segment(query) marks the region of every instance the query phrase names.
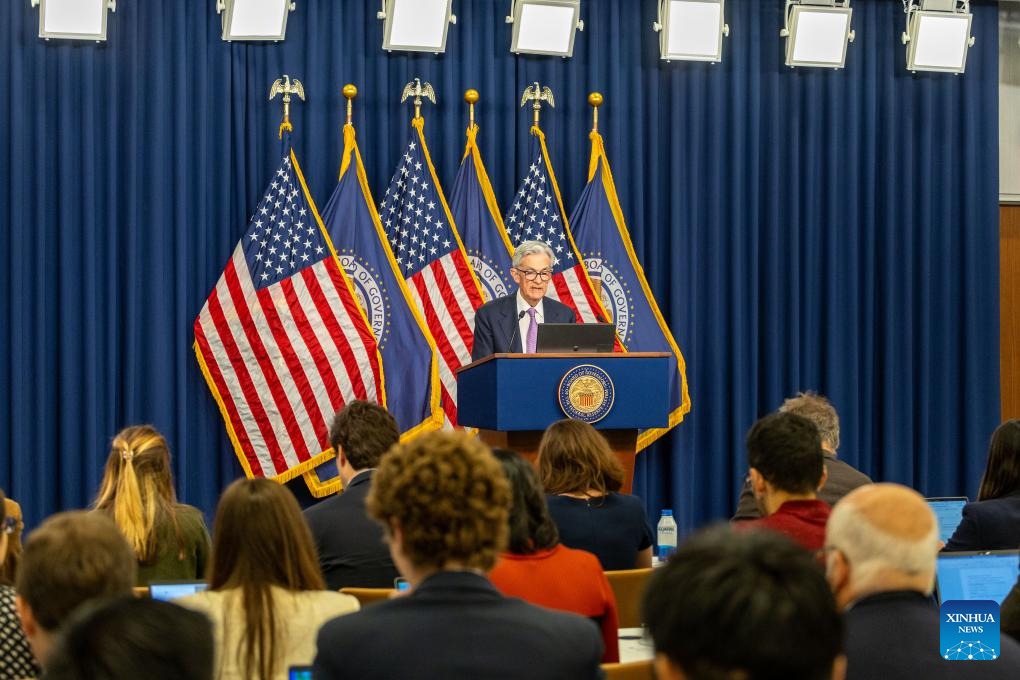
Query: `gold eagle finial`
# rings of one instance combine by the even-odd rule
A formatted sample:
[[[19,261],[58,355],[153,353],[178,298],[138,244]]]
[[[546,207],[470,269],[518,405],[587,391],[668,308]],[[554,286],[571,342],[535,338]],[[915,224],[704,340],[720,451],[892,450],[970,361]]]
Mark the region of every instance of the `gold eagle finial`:
[[[415,77],[413,81],[406,84],[401,95],[401,104],[410,97],[414,97],[415,115],[415,119],[420,118],[420,111],[423,97],[429,100],[432,104],[436,103],[435,93],[430,83],[421,81],[419,77]]]
[[[269,101],[273,100],[278,94],[282,94],[284,110],[283,117],[283,125],[289,125],[289,108],[291,99],[291,95],[297,95],[303,102],[305,99],[305,92],[302,84],[298,79],[291,80],[287,74],[285,74],[275,81],[271,87],[269,95]]]
[[[536,81],[533,85],[526,88],[523,93],[520,105],[522,108],[529,100],[533,102],[532,106],[534,114],[534,125],[538,127],[539,121],[539,116],[542,101],[548,102],[549,106],[555,108],[555,103],[553,93],[551,89],[547,86],[543,87]]]

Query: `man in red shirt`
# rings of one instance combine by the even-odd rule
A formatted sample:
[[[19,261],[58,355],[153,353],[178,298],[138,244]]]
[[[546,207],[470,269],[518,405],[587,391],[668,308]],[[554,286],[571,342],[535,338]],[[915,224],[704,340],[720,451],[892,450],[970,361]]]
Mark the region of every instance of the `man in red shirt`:
[[[761,419],[754,424],[748,434],[747,441],[750,484],[757,504],[763,515],[762,519],[738,522],[740,528],[766,528],[785,534],[809,550],[814,551],[823,548],[826,523],[831,510],[830,506],[817,498],[817,493],[827,479],[819,432],[815,424],[803,417],[790,413],[775,413]]]

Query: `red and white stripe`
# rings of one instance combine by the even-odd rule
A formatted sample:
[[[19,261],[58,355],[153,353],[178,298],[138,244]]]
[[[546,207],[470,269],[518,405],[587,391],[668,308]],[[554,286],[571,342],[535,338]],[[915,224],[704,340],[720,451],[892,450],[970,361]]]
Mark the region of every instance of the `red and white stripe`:
[[[442,387],[442,405],[448,424],[456,426],[457,422],[457,397],[456,370],[471,361],[475,310],[482,304],[482,297],[472,277],[470,265],[459,248],[432,262],[407,280],[412,297],[436,343],[439,354],[439,374]]]
[[[378,401],[381,379],[376,343],[333,257],[301,269],[294,275],[262,290],[255,290],[242,249],[239,244],[194,324],[198,350],[208,370],[230,426],[254,476],[276,477],[328,449],[328,425],[334,413],[353,398]]]
[[[603,322],[603,316],[594,292],[585,274],[582,263],[554,274],[551,279],[551,284],[547,292],[548,297],[556,299],[574,310],[579,321],[583,323]]]

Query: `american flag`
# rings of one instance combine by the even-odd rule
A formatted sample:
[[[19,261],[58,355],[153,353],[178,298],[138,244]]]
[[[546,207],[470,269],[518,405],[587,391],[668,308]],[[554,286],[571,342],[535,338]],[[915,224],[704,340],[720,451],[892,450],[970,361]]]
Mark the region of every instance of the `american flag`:
[[[412,297],[423,316],[440,352],[439,372],[443,390],[442,407],[449,424],[456,425],[456,370],[471,361],[475,310],[482,304],[482,295],[452,220],[430,161],[423,133],[423,119],[415,118],[410,138],[379,208],[380,217],[395,260],[407,282]]]
[[[351,287],[333,254],[291,148],[290,133],[283,133],[281,161],[244,235],[194,323],[195,350],[210,388],[219,404],[240,462],[250,477],[271,477],[283,482],[300,474],[331,456],[327,427],[334,413],[354,398],[383,402],[377,344]]]
[[[554,250],[553,275],[547,295],[571,307],[577,315],[579,321],[586,323],[604,321],[607,317],[589,279],[583,262],[569,232],[545,146],[544,134],[534,126],[529,156],[531,162],[509,209],[505,222],[506,230],[514,247],[527,240],[545,241]]]

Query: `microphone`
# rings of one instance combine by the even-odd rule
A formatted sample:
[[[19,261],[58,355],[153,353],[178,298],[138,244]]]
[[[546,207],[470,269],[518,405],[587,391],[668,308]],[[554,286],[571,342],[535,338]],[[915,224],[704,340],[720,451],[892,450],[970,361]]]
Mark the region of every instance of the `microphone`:
[[[508,353],[512,352],[512,345],[520,330],[519,325],[520,320],[522,319],[527,312],[527,310],[522,310],[518,315],[516,321],[514,325],[514,330],[511,336],[510,335],[510,340],[507,346],[507,351]],[[524,349],[522,346],[522,350]]]

